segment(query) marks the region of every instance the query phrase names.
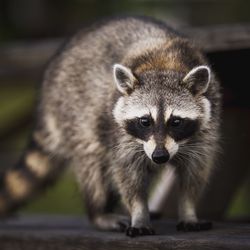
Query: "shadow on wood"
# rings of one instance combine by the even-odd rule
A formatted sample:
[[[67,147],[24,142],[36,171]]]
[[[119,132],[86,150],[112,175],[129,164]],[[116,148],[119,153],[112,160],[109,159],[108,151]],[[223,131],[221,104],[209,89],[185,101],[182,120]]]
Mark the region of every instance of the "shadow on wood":
[[[122,233],[102,232],[96,230],[90,226],[86,220],[78,217],[45,216],[15,218],[0,222],[0,246],[1,250],[8,250],[12,249],[19,250],[39,249],[54,250],[74,250],[81,249],[85,250],[112,249],[138,249],[149,250],[186,249],[221,249],[250,249],[250,224],[214,223],[214,230],[208,231],[189,233],[177,232],[175,229],[176,221],[170,220],[160,220],[153,223],[157,233],[155,236],[146,236],[135,238],[129,238]]]

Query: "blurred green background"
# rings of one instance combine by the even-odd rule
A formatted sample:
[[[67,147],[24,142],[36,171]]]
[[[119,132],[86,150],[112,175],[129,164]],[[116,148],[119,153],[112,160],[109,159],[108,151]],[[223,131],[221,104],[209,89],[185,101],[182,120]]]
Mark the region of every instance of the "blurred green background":
[[[21,54],[21,61],[15,61],[15,56],[20,52],[15,50],[17,45],[25,46],[44,39],[60,39],[68,36],[81,27],[104,16],[127,14],[135,14],[153,16],[166,21],[176,27],[195,26],[220,25],[225,24],[246,23],[250,22],[250,1],[223,1],[209,0],[205,1],[163,0],[124,0],[120,1],[112,0],[106,1],[98,0],[0,0],[0,167],[7,167],[15,162],[25,145],[32,126],[32,120],[38,89],[38,85],[41,81],[45,63],[37,64],[32,68],[32,60],[43,56],[42,52],[37,55],[27,55],[27,57],[34,56],[29,65],[25,67],[26,60],[25,55]],[[56,185],[39,198],[23,209],[22,213],[41,213],[74,214],[84,213],[84,204],[78,190],[71,172],[67,171]],[[236,190],[225,213],[226,218],[249,217],[250,206],[249,197],[250,186],[249,177],[244,179]],[[14,58],[10,58],[6,52],[10,51]],[[243,108],[249,111],[249,107],[240,106],[239,109]]]

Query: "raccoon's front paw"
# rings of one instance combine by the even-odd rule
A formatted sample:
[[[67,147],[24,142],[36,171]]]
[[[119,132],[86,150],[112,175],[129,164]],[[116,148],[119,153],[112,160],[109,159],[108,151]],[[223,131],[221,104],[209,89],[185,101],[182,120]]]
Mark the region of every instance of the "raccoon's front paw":
[[[133,237],[147,235],[154,235],[155,233],[154,229],[153,229],[150,227],[142,227],[138,228],[134,227],[128,227],[126,231],[126,235],[130,237]]]
[[[176,227],[178,231],[184,231],[186,232],[191,231],[197,231],[208,230],[212,229],[212,222],[205,221],[191,222],[186,222],[182,221],[178,223]]]

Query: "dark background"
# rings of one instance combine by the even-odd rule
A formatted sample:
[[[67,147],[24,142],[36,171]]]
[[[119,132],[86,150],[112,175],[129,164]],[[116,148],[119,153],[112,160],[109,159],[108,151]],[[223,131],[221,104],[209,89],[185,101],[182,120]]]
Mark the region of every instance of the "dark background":
[[[91,22],[104,17],[116,15],[132,14],[153,16],[163,20],[180,29],[190,26],[201,27],[242,24],[248,24],[250,20],[250,1],[217,0],[126,0],[107,0],[10,0],[0,0],[0,167],[7,167],[15,162],[26,142],[32,122],[32,115],[37,94],[37,86],[41,80],[42,74],[47,60],[46,56],[58,46],[64,38],[69,36],[77,30]],[[249,169],[250,137],[250,100],[248,90],[250,84],[249,69],[250,47],[245,49],[217,51],[207,53],[208,58],[222,83],[224,97],[223,106],[222,147],[224,152],[218,162],[219,168],[215,173],[214,192],[211,187],[208,191],[214,207],[218,206],[216,217],[223,216],[230,219],[250,217],[250,173]],[[81,199],[71,174],[67,172],[56,186],[22,211],[26,213],[66,213],[71,214],[82,213]],[[209,206],[203,205],[203,210],[207,210]]]

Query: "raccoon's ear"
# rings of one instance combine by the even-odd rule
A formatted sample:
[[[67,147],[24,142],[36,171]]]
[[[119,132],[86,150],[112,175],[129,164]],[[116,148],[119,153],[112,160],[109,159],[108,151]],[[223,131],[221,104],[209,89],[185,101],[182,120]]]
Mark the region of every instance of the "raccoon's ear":
[[[114,80],[119,91],[123,94],[130,94],[133,90],[137,82],[137,80],[130,69],[124,66],[119,64],[115,64],[113,67],[113,72]]]
[[[197,95],[202,94],[206,92],[210,82],[211,75],[211,71],[209,67],[207,66],[202,65],[194,68],[184,77],[183,81],[194,95]]]

